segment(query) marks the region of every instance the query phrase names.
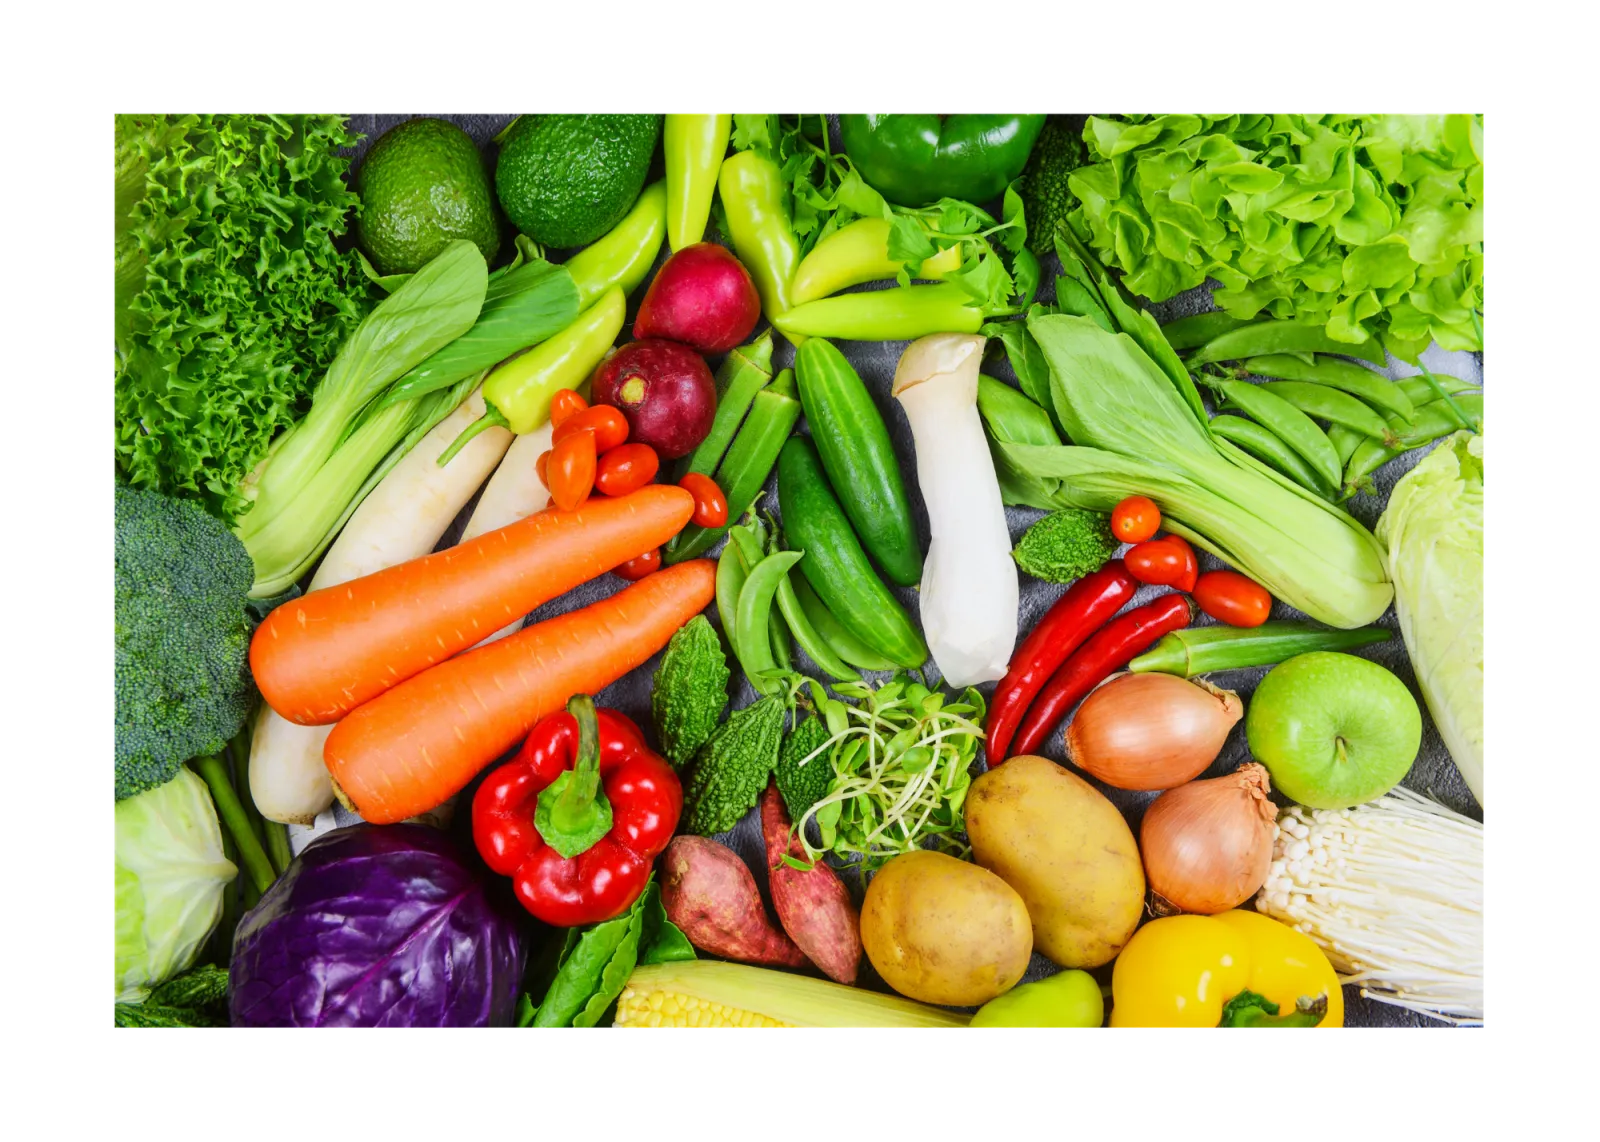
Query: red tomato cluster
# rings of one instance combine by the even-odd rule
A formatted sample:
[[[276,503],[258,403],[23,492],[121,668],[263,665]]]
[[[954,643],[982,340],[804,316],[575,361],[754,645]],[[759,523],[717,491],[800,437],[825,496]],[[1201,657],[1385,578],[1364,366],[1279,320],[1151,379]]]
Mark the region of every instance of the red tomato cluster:
[[[537,477],[551,494],[550,506],[562,511],[576,511],[594,491],[611,498],[627,495],[654,481],[661,466],[656,450],[644,443],[628,443],[629,424],[620,411],[607,405],[590,406],[580,394],[570,388],[557,391],[551,405],[552,447],[536,459]],[[704,527],[719,527],[727,523],[728,509],[724,493],[709,476],[690,474],[678,483],[695,498],[694,523]],[[615,569],[617,575],[631,581],[640,579],[661,567],[660,548],[645,553]]]
[[[1111,530],[1118,539],[1135,545],[1122,557],[1129,574],[1141,583],[1171,587],[1192,595],[1200,610],[1218,621],[1238,627],[1257,627],[1269,618],[1273,598],[1256,582],[1235,571],[1223,570],[1200,573],[1194,549],[1181,537],[1170,534],[1154,539],[1162,523],[1158,506],[1147,497],[1135,496],[1122,500],[1111,513]]]

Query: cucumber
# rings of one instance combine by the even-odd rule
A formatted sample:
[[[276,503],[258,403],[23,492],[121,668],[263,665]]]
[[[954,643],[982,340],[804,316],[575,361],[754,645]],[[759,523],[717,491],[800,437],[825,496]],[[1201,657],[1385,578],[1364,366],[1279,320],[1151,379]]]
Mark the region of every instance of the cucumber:
[[[778,497],[789,546],[805,553],[799,565],[802,574],[826,606],[853,635],[897,665],[909,668],[921,667],[928,657],[927,646],[906,612],[876,575],[825,475],[816,451],[808,437],[793,437],[784,445],[778,461]]]
[[[820,337],[813,337],[797,349],[795,369],[799,395],[821,463],[862,545],[891,581],[901,586],[915,586],[921,579],[923,559],[899,465],[883,419],[856,371],[834,345]]]

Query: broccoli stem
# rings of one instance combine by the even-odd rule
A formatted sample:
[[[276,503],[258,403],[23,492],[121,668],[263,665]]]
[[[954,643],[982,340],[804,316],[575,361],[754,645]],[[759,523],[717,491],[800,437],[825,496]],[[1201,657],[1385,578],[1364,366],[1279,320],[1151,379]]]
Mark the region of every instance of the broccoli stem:
[[[258,893],[265,893],[276,878],[271,862],[252,828],[247,814],[229,778],[226,766],[220,756],[212,755],[195,760],[191,764],[210,789],[219,816],[231,834],[239,852],[240,863],[248,874],[250,883]]]

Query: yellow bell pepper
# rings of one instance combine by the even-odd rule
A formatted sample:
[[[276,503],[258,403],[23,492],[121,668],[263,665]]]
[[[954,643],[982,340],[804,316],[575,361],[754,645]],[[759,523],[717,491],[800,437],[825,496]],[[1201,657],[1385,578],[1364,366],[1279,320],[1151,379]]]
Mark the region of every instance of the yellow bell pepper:
[[[1214,916],[1182,915],[1154,920],[1137,930],[1114,964],[1111,1026],[1207,1027],[1228,1026],[1343,1026],[1342,988],[1328,959],[1309,937],[1279,922],[1253,912],[1234,910]]]

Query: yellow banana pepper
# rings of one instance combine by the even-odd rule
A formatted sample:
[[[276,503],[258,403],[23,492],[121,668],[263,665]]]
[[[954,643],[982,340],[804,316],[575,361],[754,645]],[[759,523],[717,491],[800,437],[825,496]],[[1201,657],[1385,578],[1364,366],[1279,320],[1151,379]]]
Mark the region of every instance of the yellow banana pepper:
[[[1179,915],[1155,920],[1138,929],[1114,964],[1111,1026],[1209,1027],[1290,1026],[1342,1027],[1344,998],[1337,976],[1325,955],[1309,937],[1279,922],[1253,912],[1233,910],[1215,916]]]

